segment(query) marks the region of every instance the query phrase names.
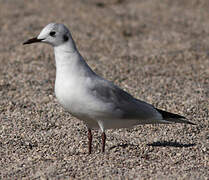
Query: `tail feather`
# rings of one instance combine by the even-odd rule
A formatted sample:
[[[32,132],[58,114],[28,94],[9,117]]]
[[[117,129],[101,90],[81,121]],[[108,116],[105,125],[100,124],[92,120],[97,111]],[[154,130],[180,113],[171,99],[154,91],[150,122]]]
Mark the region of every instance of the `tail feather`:
[[[176,114],[161,110],[156,108],[157,111],[162,115],[163,119],[169,122],[182,123],[190,124],[193,125],[197,125],[187,120],[186,119],[185,117],[180,115]]]

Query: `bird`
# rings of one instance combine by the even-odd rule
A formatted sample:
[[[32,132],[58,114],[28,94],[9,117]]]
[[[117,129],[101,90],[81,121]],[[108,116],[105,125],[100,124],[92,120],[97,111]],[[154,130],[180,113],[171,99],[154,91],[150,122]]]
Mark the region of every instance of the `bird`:
[[[112,82],[105,79],[94,72],[86,62],[80,53],[72,37],[70,30],[64,24],[58,23],[50,23],[43,28],[38,36],[24,42],[23,45],[35,43],[45,43],[50,45],[54,48],[54,52],[56,68],[55,89],[55,94],[58,101],[70,114],[81,120],[86,124],[88,131],[88,154],[92,154],[92,129],[101,129],[102,145],[101,151],[105,152],[106,135],[105,132],[108,129],[129,128],[137,125],[152,124],[159,124],[182,123],[196,125],[189,121],[183,116],[159,109],[148,103],[137,99],[127,92],[118,87]]]

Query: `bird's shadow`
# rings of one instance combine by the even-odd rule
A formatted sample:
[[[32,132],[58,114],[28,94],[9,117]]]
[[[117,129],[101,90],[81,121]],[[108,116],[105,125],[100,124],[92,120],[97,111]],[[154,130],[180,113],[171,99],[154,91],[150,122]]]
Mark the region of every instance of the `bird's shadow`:
[[[189,143],[185,144],[177,142],[167,141],[158,141],[156,142],[155,142],[147,144],[148,146],[161,147],[182,147],[180,148],[187,147],[191,147],[197,145],[194,143]]]
[[[160,147],[178,147],[182,148],[185,147],[185,148],[194,146],[197,144],[193,143],[183,144],[183,143],[168,141],[158,141],[156,142],[155,142],[147,144],[147,146]],[[110,151],[112,149],[114,149],[118,147],[120,147],[124,149],[128,147],[138,146],[140,145],[128,144],[130,143],[126,143],[124,144],[120,144],[110,147]]]

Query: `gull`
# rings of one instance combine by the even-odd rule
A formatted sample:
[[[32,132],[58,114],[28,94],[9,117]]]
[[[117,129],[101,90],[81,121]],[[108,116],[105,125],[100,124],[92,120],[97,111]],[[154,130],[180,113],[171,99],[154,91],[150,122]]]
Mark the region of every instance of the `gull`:
[[[79,52],[69,30],[64,24],[55,23],[51,23],[46,26],[43,29],[37,37],[30,39],[22,44],[30,44],[39,42],[48,44],[53,46],[54,50],[56,65],[55,94],[58,101],[68,112],[77,118],[84,121],[88,129],[88,153],[91,154],[92,150],[92,129],[101,129],[102,133],[102,152],[105,152],[105,144],[106,138],[105,129],[129,128],[141,124],[147,124],[184,123],[194,125],[194,124],[181,115],[175,114],[161,110],[148,103],[135,98],[134,97],[111,82],[97,75],[88,65]]]

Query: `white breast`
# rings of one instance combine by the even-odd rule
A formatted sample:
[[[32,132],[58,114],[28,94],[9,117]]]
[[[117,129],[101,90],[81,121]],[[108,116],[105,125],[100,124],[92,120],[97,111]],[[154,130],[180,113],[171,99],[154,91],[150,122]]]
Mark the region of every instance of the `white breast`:
[[[77,113],[74,111],[79,111],[79,110],[84,102],[83,97],[85,93],[85,91],[81,86],[79,82],[76,83],[74,78],[70,79],[70,76],[64,76],[57,74],[56,80],[55,83],[55,93],[58,100],[61,105],[68,111],[72,113]],[[69,77],[69,79],[68,79],[65,77]],[[79,81],[78,79],[77,81]]]

